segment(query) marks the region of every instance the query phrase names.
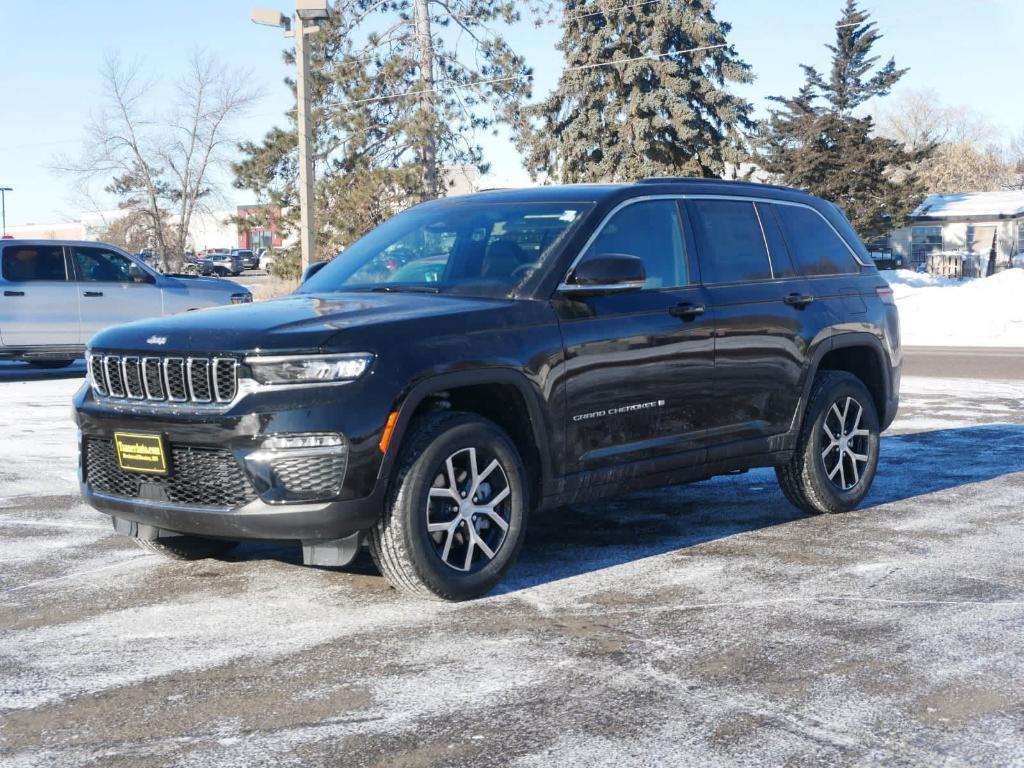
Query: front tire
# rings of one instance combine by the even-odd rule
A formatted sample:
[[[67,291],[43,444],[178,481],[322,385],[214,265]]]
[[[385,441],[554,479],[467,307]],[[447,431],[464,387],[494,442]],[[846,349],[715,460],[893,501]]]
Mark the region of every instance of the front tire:
[[[796,507],[811,514],[846,512],[855,508],[864,498],[870,489],[877,468],[880,440],[879,420],[873,399],[861,380],[849,373],[841,371],[823,371],[816,377],[793,456],[787,464],[776,467],[776,475],[786,498]]]
[[[524,539],[529,505],[527,475],[515,445],[497,425],[471,413],[441,412],[427,415],[414,424],[400,454],[398,471],[384,515],[369,533],[370,552],[379,570],[396,589],[414,595],[453,601],[472,599],[488,592],[504,577],[517,555]]]

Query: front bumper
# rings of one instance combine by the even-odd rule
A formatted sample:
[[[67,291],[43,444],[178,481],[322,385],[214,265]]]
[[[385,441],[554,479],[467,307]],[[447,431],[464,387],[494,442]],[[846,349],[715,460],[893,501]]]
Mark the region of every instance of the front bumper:
[[[372,526],[380,513],[382,500],[373,495],[363,500],[305,504],[271,505],[259,500],[230,511],[121,498],[93,492],[85,483],[79,483],[83,498],[94,508],[113,517],[151,526],[165,531],[234,540],[280,540],[324,541],[343,538]]]
[[[380,480],[384,460],[377,447],[391,404],[384,393],[369,380],[342,385],[276,389],[248,394],[225,411],[151,409],[143,405],[112,408],[108,403],[97,401],[86,385],[74,397],[75,417],[80,433],[78,472],[81,492],[87,504],[108,515],[168,531],[237,540],[251,539],[320,541],[343,538],[372,526],[381,514],[386,484]],[[224,492],[230,503],[189,493],[184,472],[174,474],[173,488],[136,475],[138,487],[96,482],[96,468],[82,459],[99,442],[111,442],[116,431],[161,435],[171,458],[171,473],[175,473],[177,451],[217,453],[235,475],[216,474],[195,456],[191,472],[208,472],[200,484],[208,490],[223,489],[241,477],[246,493]],[[328,495],[282,494],[280,486],[269,483],[266,468],[253,458],[265,453],[260,447],[269,435],[335,432],[345,437],[348,452],[343,485]]]

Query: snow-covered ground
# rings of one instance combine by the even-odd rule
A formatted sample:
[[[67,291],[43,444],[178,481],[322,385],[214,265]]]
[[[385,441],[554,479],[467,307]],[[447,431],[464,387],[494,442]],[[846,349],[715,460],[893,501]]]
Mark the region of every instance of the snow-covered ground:
[[[903,345],[910,346],[1024,347],[1024,269],[1010,269],[991,277],[960,281],[920,274],[907,270],[887,270],[880,272],[893,289],[900,314]]]
[[[1024,494],[1024,382],[904,378],[900,417],[885,438],[875,488],[861,509],[843,516],[804,517],[785,502],[769,469],[534,516],[520,560],[498,593],[469,604],[445,605],[409,599],[390,590],[364,557],[343,572],[301,567],[292,549],[243,546],[227,561],[165,562],[113,534],[107,521],[77,497],[73,427],[68,404],[77,380],[0,381],[0,702],[0,764],[7,766],[416,766],[829,765],[1020,765],[1024,759],[1020,682],[1024,677],[1024,574],[1021,499]]]

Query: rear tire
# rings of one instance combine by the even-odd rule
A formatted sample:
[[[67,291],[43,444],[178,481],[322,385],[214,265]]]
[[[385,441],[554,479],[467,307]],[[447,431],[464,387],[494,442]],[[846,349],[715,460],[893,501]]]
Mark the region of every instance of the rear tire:
[[[796,507],[811,514],[846,512],[855,508],[869,492],[876,471],[879,453],[879,421],[873,398],[859,378],[845,371],[825,371],[818,374],[814,382],[795,450],[789,463],[776,467],[776,475],[785,496]]]
[[[170,560],[196,560],[220,557],[234,547],[236,542],[201,538],[193,536],[184,535],[178,536],[163,537],[155,540],[133,539],[141,548]]]
[[[427,415],[413,424],[399,456],[399,467],[383,516],[368,534],[371,555],[377,567],[396,589],[417,596],[453,601],[472,599],[488,592],[503,578],[515,559],[524,540],[529,506],[527,475],[515,445],[497,425],[472,413],[440,412]]]

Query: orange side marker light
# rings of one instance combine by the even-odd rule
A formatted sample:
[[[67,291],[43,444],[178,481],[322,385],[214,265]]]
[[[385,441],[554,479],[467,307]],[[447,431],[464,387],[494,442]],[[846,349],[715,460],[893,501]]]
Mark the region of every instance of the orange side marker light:
[[[393,433],[396,422],[397,422],[398,412],[396,411],[390,413],[388,417],[378,446],[381,453],[386,453],[389,442]]]

